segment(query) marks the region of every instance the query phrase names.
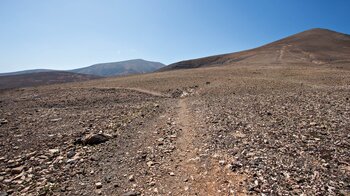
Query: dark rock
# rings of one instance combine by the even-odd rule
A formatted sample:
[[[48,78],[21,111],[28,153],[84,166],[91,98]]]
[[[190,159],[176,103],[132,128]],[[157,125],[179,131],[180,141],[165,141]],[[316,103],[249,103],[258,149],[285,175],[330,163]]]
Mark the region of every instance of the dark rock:
[[[112,137],[106,134],[102,134],[98,133],[100,134],[91,134],[87,136],[82,139],[82,144],[87,145],[94,145],[106,142],[107,141]]]
[[[180,97],[183,93],[183,91],[179,89],[174,90],[171,94],[171,97],[176,98]]]
[[[102,188],[102,183],[100,182],[96,182],[98,183],[95,183],[96,188],[98,189]]]
[[[76,138],[73,143],[75,144],[73,145],[83,144],[82,139],[83,138]]]
[[[95,155],[92,155],[90,158],[91,161],[97,161],[98,159],[99,158]]]
[[[4,119],[0,119],[0,125],[7,124],[8,122],[8,120]]]
[[[72,150],[67,153],[67,158],[69,158],[69,159],[73,157],[74,157],[75,153],[76,154],[74,150]]]
[[[127,192],[121,195],[124,196],[135,196],[142,195],[138,192],[131,191]]]
[[[229,169],[233,171],[236,171],[244,165],[240,162],[238,161],[233,163],[232,162],[229,166]]]
[[[22,166],[14,168],[11,170],[12,175],[13,174],[19,174],[23,171],[24,167],[25,166]]]

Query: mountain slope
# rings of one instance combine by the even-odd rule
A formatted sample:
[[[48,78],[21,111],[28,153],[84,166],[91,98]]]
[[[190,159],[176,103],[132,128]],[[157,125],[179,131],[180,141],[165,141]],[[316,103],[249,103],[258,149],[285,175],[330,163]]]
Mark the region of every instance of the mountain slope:
[[[102,76],[114,76],[125,75],[141,73],[145,73],[152,72],[156,70],[165,66],[164,64],[157,62],[146,61],[141,59],[133,59],[135,60],[131,60],[119,62],[104,63],[92,65],[91,66],[72,70],[69,71],[76,73],[95,75]]]
[[[341,63],[350,64],[350,36],[348,35],[325,29],[321,29],[317,28],[302,32],[274,42],[254,49],[234,53],[219,55],[196,59],[178,62],[163,68],[159,71],[204,67],[237,64],[290,64],[298,63],[317,64],[337,64]]]
[[[15,75],[1,76],[0,79],[0,89],[5,89],[16,88],[27,87],[43,85],[51,84],[64,83],[71,82],[86,81],[88,80],[102,78],[98,76],[97,76],[82,74],[73,73],[61,71],[50,71],[50,72],[28,73],[27,74]]]
[[[44,69],[34,69],[30,70],[27,70],[14,72],[4,73],[0,73],[0,76],[9,76],[16,75],[27,74],[34,73],[49,72],[54,71],[56,70]]]

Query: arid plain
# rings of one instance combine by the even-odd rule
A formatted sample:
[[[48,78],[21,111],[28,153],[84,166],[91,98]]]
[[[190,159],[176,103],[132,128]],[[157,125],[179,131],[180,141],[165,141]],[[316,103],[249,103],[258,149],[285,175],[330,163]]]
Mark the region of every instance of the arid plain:
[[[8,194],[21,195],[208,195],[349,195],[350,171],[350,71],[348,62],[322,63],[313,60],[298,62],[281,61],[285,58],[280,49],[272,53],[277,56],[273,62],[226,62],[220,66],[212,66],[193,69],[182,69],[129,76],[100,79],[88,81],[9,90],[1,90],[0,95],[0,189]]]
[[[229,66],[183,70],[73,83],[5,91],[1,92],[1,189],[10,190],[17,194],[38,194],[79,195],[102,194],[187,195],[270,194],[347,194],[349,182],[349,149],[350,71],[324,66],[291,66],[285,65],[233,66]],[[112,136],[107,142],[96,145],[75,144],[76,139],[92,133],[103,133]]]

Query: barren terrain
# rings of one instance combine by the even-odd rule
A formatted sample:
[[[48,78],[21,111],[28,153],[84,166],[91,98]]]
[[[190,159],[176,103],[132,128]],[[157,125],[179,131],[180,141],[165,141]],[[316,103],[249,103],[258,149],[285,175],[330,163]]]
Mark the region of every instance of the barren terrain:
[[[10,89],[26,87],[33,87],[42,85],[57,84],[71,82],[85,81],[95,79],[101,78],[100,76],[90,75],[75,73],[71,73],[63,71],[40,70],[30,70],[26,74],[26,71],[16,73],[17,72],[12,73],[6,74],[0,74],[0,90],[5,89]],[[29,72],[32,71],[32,73]]]
[[[350,171],[350,71],[329,66],[303,65],[262,65],[240,65],[181,70],[148,74],[22,89],[5,90],[0,93],[0,195],[26,195],[248,195],[302,195],[349,195]],[[96,134],[106,139],[92,145],[85,139]]]
[[[243,65],[269,64],[271,65],[278,64],[301,65],[299,64],[318,65],[327,65],[349,69],[350,59],[349,55],[350,51],[350,35],[341,33],[326,29],[316,28],[295,34],[290,36],[262,46],[248,50],[233,53],[218,55],[196,59],[181,61],[170,65],[161,69],[162,70],[166,70],[183,69],[214,66],[231,65]]]

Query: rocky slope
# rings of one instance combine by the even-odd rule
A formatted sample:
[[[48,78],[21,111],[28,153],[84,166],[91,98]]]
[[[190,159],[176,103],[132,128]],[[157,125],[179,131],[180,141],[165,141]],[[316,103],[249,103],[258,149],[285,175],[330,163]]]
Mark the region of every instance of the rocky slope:
[[[233,65],[242,64],[246,65],[259,64],[286,64],[293,65],[291,64],[320,65],[329,65],[349,68],[350,56],[350,36],[348,35],[325,29],[311,29],[260,47],[253,49],[235,53],[214,56],[190,60],[175,63],[161,69],[161,71],[180,69],[184,69],[214,66]]]

